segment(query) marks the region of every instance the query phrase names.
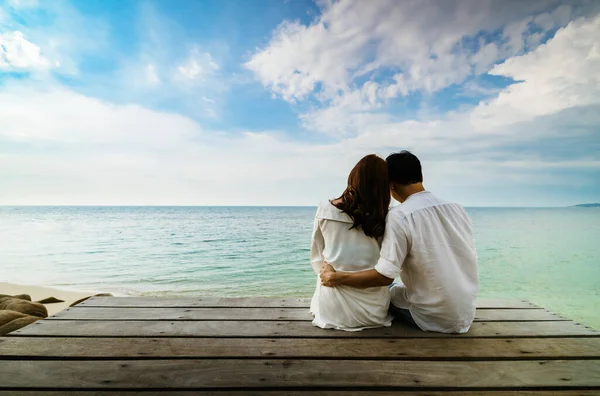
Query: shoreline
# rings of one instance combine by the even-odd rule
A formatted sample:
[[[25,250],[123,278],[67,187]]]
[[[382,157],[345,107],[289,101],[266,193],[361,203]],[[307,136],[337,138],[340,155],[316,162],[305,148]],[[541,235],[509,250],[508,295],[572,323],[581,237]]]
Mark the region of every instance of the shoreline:
[[[17,284],[5,282],[0,282],[0,294],[12,295],[25,294],[31,295],[32,301],[38,301],[50,297],[54,297],[65,301],[61,303],[44,304],[48,311],[49,316],[53,315],[69,307],[70,304],[80,299],[100,293],[99,291],[89,291],[64,289],[55,287],[41,286]]]

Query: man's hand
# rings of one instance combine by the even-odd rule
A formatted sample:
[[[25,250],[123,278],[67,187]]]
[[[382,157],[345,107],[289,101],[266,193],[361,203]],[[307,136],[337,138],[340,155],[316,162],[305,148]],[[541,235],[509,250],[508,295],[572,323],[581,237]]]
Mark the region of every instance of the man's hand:
[[[334,287],[335,285],[335,281],[336,271],[329,263],[325,262],[324,263],[320,271],[320,277],[322,285],[328,287]]]

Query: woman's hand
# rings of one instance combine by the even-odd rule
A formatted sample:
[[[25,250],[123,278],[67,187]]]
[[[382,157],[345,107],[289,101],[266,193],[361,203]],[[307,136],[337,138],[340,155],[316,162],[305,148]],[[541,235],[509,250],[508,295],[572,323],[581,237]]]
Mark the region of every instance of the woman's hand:
[[[322,266],[320,272],[320,277],[322,285],[328,287],[334,287],[335,285],[336,272],[334,268],[328,263],[325,261]]]

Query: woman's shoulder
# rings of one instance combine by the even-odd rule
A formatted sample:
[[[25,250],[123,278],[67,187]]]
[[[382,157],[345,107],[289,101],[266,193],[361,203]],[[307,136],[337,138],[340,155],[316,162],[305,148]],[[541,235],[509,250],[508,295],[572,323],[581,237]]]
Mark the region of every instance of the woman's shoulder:
[[[353,223],[352,219],[345,213],[341,210],[336,207],[328,200],[323,200],[325,201],[321,201],[317,209],[316,217],[320,219],[339,221],[347,223]]]

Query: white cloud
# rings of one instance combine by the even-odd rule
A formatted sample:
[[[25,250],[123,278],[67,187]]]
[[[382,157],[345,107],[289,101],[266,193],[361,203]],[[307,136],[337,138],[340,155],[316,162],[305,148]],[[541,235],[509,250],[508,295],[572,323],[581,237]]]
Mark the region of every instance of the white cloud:
[[[254,55],[246,65],[249,69],[255,72],[263,84],[288,101],[304,98],[314,90],[317,83],[323,81],[332,89],[344,88],[349,75],[348,69],[356,68],[362,59],[361,48],[368,40],[367,36],[362,37],[351,32],[334,35],[328,34],[325,26],[321,23],[307,27],[297,22],[284,22],[276,30],[268,47]]]
[[[232,134],[213,131],[207,134],[197,122],[182,116],[154,111],[135,105],[114,105],[55,86],[43,89],[11,84],[0,91],[0,147],[9,148],[16,144],[27,149],[23,151],[0,150],[0,203],[39,204],[231,204],[281,204],[281,199],[289,199],[289,204],[306,203],[306,196],[295,196],[294,184],[300,181],[309,185],[322,174],[322,169],[337,169],[335,162],[339,155],[327,155],[326,147],[321,148],[280,139],[273,134],[261,133]],[[278,192],[279,186],[289,186],[287,193]],[[344,178],[338,178],[339,184],[344,185]],[[321,156],[308,161],[310,155]]]
[[[503,89],[498,87],[487,84],[480,82],[474,81],[470,81],[462,85],[461,91],[464,96],[487,96],[496,95]]]
[[[520,82],[511,85],[501,92],[497,98],[481,104],[472,112],[471,121],[476,128],[485,129],[530,119],[542,115],[552,114],[567,108],[600,103],[600,28],[600,15],[590,19],[580,19],[559,30],[549,42],[524,55],[511,58],[491,70],[490,74],[508,77]]]
[[[437,122],[438,128],[432,128],[429,123],[416,121],[400,122],[391,114],[386,112],[382,105],[399,95],[403,85],[402,77],[396,74],[394,83],[386,85],[368,81],[362,87],[338,95],[329,101],[327,107],[317,108],[300,115],[303,125],[309,129],[339,137],[366,135],[375,142],[393,138],[386,131],[396,130],[395,136],[402,142],[420,142],[422,138],[434,140],[436,136],[440,138],[481,136],[489,134],[515,134],[508,128],[500,128],[511,123],[528,121],[536,117],[555,114],[570,107],[600,104],[600,15],[586,19],[582,18],[561,29],[545,44],[523,55],[513,57],[494,67],[489,73],[515,79],[519,82],[502,89],[482,87],[474,83],[465,86],[464,90],[477,91],[478,94],[493,95],[492,99],[484,100],[475,107],[444,115],[426,118]],[[525,132],[531,136],[537,135],[537,131]]]
[[[207,52],[201,53],[198,48],[193,48],[190,52],[188,59],[176,68],[179,75],[187,80],[197,81],[198,80],[202,80],[210,76],[218,70],[219,70],[219,66]]]
[[[174,104],[185,113],[206,118],[214,118],[218,116],[221,96],[228,88],[228,82],[224,81],[219,72],[219,66],[208,52],[200,53],[195,47],[184,55],[181,61],[177,63],[177,50],[172,53],[163,51],[160,47],[143,45],[144,49],[132,58],[124,62],[117,73],[116,78],[106,82],[113,85],[112,94],[122,100],[138,103],[151,107],[158,106],[168,102],[172,108]],[[166,48],[173,48],[170,44]]]
[[[597,127],[600,123],[600,16],[575,21],[557,32],[554,38],[525,55],[512,57],[493,69],[492,73],[521,80],[499,91],[485,89],[485,94],[496,94],[495,98],[483,101],[476,107],[422,120],[401,120],[380,108],[391,85],[383,87],[371,82],[358,89],[334,98],[330,106],[303,114],[302,121],[310,128],[343,138],[337,147],[344,150],[350,147],[360,147],[364,152],[390,150],[399,147],[411,149],[428,160],[439,174],[433,177],[434,183],[442,183],[450,171],[438,164],[456,160],[467,174],[482,185],[488,184],[490,175],[494,174],[495,179],[503,175],[505,182],[518,176],[519,168],[513,164],[528,165],[520,171],[529,177],[533,171],[560,169],[598,170],[600,158],[597,151]],[[480,91],[482,87],[470,87]]]
[[[82,14],[78,9],[67,2],[59,1],[11,0],[7,5],[10,12],[10,17],[6,24],[0,28],[18,32],[28,41],[22,46],[28,46],[29,54],[34,54],[36,50],[47,61],[45,67],[54,67],[54,71],[62,74],[77,75],[80,61],[85,57],[101,54],[108,49],[107,40],[109,30],[106,22],[96,17]],[[39,22],[42,15],[44,23]]]
[[[536,42],[527,43],[525,34],[533,23],[544,32],[565,20],[563,14],[570,10],[569,6],[560,6],[560,13],[555,10],[556,1],[538,1],[512,2],[509,7],[503,1],[436,1],[402,2],[387,0],[372,2],[352,0],[324,3],[321,16],[307,26],[297,22],[286,21],[275,30],[268,45],[255,53],[245,65],[252,70],[264,85],[288,101],[302,100],[317,90],[326,99],[339,95],[339,91],[351,90],[356,77],[380,70],[399,70],[402,77],[396,79],[400,94],[415,90],[435,91],[455,83],[459,83],[472,74],[485,72],[497,61],[520,52]],[[501,28],[503,40],[490,45],[481,39],[478,44],[481,49],[462,41],[467,38],[473,41],[479,32],[493,32]],[[544,18],[546,10],[552,11]],[[534,20],[531,14],[539,16]]]
[[[42,55],[40,47],[26,39],[21,31],[17,31],[0,33],[0,70],[16,71],[31,70],[39,70],[46,69],[52,66],[52,63]]]
[[[32,8],[39,7],[40,3],[39,4],[39,0],[8,0],[8,5],[14,8]]]
[[[161,81],[157,73],[156,69],[154,65],[150,63],[146,65],[146,79],[148,83],[152,85],[156,85],[160,83]]]
[[[451,199],[459,199],[466,204],[483,204],[474,197],[465,196],[461,181],[469,182],[471,194],[474,187],[531,185],[532,172],[545,172],[557,169],[599,170],[600,164],[598,156],[560,159],[546,159],[515,154],[498,162],[487,158],[495,153],[493,145],[517,142],[528,137],[523,131],[539,128],[546,129],[558,124],[555,120],[512,126],[518,130],[506,142],[503,135],[482,141],[475,135],[464,134],[465,120],[406,121],[400,123],[380,120],[367,123],[364,133],[332,143],[310,144],[287,140],[277,133],[247,132],[240,134],[204,130],[199,124],[186,117],[154,111],[135,105],[114,105],[57,87],[43,89],[11,85],[0,91],[0,148],[0,185],[0,204],[118,204],[253,205],[312,204],[340,193],[344,187],[347,173],[358,159],[370,151],[385,155],[400,148],[413,149],[424,161],[428,187]],[[561,116],[560,120],[584,119],[591,114],[596,114],[587,127],[593,128],[600,120],[597,107],[589,113]],[[5,149],[17,144],[28,149],[13,152]],[[557,137],[562,127],[544,135]],[[580,179],[574,178],[563,183],[581,183]]]
[[[186,139],[201,133],[198,125],[186,118],[178,115],[151,111],[137,105],[116,106],[100,100],[84,96],[58,86],[52,86],[42,89],[23,84],[4,85],[0,96],[0,118],[2,122],[0,129],[0,137],[24,143],[36,143],[68,145],[76,144],[127,145],[140,145],[144,147],[165,148],[176,146]]]
[[[139,17],[137,35],[139,39],[138,51],[122,59],[115,78],[106,81],[103,87],[110,86],[110,97],[116,97],[121,101],[135,102],[152,108],[166,106],[176,108],[183,114],[191,114],[194,118],[211,119],[218,118],[223,101],[222,97],[231,84],[231,78],[224,78],[221,72],[219,55],[225,51],[222,45],[216,45],[206,42],[190,41],[189,33],[185,32],[180,24],[164,16],[149,3],[145,3],[140,6],[141,13]],[[207,102],[204,97],[212,99]]]

